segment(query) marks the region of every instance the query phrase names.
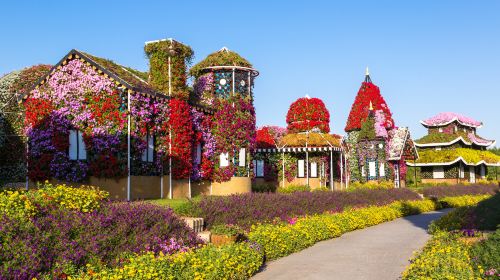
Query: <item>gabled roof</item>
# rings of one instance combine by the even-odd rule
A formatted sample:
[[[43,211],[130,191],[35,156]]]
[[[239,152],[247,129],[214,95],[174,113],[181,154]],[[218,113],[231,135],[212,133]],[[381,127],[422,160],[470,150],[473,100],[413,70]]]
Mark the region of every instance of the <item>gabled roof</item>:
[[[473,119],[453,112],[444,112],[436,115],[426,120],[422,120],[420,123],[426,127],[433,127],[444,126],[456,121],[461,124],[465,126],[471,127],[478,128],[482,127],[482,122]]]
[[[147,73],[139,71],[129,67],[123,66],[108,59],[97,57],[87,53],[74,49],[73,49],[56,64],[52,68],[49,73],[38,80],[30,91],[22,97],[23,99],[27,98],[32,90],[47,82],[54,73],[69,61],[73,59],[79,59],[95,70],[100,74],[112,81],[119,88],[125,88],[134,92],[156,98],[160,98],[169,99],[170,97],[163,93],[155,90],[147,81]],[[198,104],[190,104],[205,112],[211,113],[213,110],[202,105]]]
[[[389,149],[388,160],[400,160],[404,154],[405,149],[409,144],[410,146],[409,148],[415,158],[419,157],[418,153],[414,144],[410,137],[409,129],[405,127],[397,128],[388,131],[389,137]]]

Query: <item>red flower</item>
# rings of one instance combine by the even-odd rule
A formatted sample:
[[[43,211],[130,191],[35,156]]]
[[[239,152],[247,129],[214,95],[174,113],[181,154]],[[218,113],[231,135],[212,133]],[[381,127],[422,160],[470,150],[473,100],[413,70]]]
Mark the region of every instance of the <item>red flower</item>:
[[[287,128],[290,133],[294,133],[308,131],[316,128],[325,133],[329,133],[330,129],[329,125],[330,119],[330,115],[323,102],[321,99],[304,97],[305,98],[300,98],[290,105],[286,119],[288,126]]]
[[[360,130],[362,124],[367,118],[369,114],[370,103],[371,101],[374,110],[382,110],[384,113],[386,119],[385,123],[385,127],[389,129],[394,127],[394,122],[392,118],[392,115],[384,99],[380,94],[380,90],[377,86],[370,82],[363,82],[354,102],[346,124],[345,131],[348,132],[355,130]]]

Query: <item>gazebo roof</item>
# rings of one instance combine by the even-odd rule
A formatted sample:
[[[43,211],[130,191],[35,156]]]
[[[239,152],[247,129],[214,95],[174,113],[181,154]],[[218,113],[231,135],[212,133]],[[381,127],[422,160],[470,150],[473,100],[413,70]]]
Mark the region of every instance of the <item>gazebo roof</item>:
[[[252,64],[244,58],[237,53],[232,51],[225,47],[223,47],[218,51],[208,55],[207,57],[193,66],[189,71],[192,76],[197,77],[201,76],[204,71],[208,68],[216,68],[239,67],[246,70],[257,71],[252,68]]]
[[[470,127],[479,128],[482,126],[482,122],[473,119],[469,117],[452,112],[442,112],[426,120],[421,121],[421,124],[427,127],[433,127],[444,126],[456,121],[462,125]]]

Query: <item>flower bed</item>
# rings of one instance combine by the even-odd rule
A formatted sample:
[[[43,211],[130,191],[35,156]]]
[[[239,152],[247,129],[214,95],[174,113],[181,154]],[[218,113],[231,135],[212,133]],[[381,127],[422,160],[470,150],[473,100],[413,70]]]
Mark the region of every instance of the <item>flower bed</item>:
[[[423,195],[426,197],[437,197],[435,198],[449,197],[467,195],[473,195],[488,194],[492,195],[500,191],[500,187],[497,185],[486,185],[481,184],[477,185],[469,185],[445,186],[427,187],[422,190]]]
[[[88,268],[86,272],[79,276],[80,279],[247,279],[255,273],[256,273],[263,263],[263,254],[258,245],[249,243],[238,243],[219,247],[210,245],[194,250],[169,256],[161,254],[158,257],[151,253],[140,255],[130,258],[128,263],[122,267],[114,268],[97,268],[97,272],[92,267]]]
[[[46,207],[50,205],[73,210],[77,210],[83,212],[90,212],[99,208],[100,202],[106,199],[109,194],[92,186],[83,186],[75,188],[64,185],[54,185],[46,183],[44,184],[39,184],[37,189],[26,191],[6,191],[0,192],[0,215],[4,214],[10,217],[29,217],[35,215],[41,207]]]
[[[2,250],[0,250],[0,278],[30,279],[34,277],[63,278],[64,275],[71,274],[88,264],[117,265],[125,261],[123,254],[138,253],[148,251],[169,254],[181,249],[185,249],[197,246],[202,242],[170,209],[145,203],[121,203],[105,202],[90,195],[102,193],[95,190],[82,190],[59,186],[44,188],[23,193],[9,191],[0,204],[4,207],[0,217],[0,242]],[[4,211],[12,207],[13,211]],[[4,205],[5,200],[11,204]]]
[[[419,254],[415,256],[403,274],[403,279],[497,279],[500,275],[500,231],[486,235],[474,229],[495,229],[500,223],[500,193],[490,198],[483,200],[475,206],[462,207],[454,210],[431,223],[429,230],[434,236]]]
[[[225,197],[205,197],[200,201],[195,203],[192,215],[203,217],[206,224],[209,228],[213,225],[218,224],[235,224],[248,229],[252,224],[269,222],[277,218],[284,221],[291,217],[315,214],[320,214],[327,211],[335,212],[339,212],[348,207],[364,207],[372,205],[385,205],[395,201],[406,200],[416,200],[420,197],[415,193],[407,189],[393,189],[389,190],[362,190],[354,192],[297,192],[289,194],[271,193],[254,193],[234,195]]]

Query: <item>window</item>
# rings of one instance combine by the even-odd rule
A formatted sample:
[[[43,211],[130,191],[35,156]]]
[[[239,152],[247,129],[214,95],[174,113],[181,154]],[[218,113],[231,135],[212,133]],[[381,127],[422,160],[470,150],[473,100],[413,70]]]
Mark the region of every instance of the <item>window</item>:
[[[443,128],[439,128],[438,130],[439,132],[443,132]]]
[[[195,162],[196,164],[200,164],[202,160],[202,148],[201,143],[198,143],[196,147],[195,156]]]
[[[361,166],[361,173],[362,177],[365,177],[366,175],[365,166]]]
[[[264,161],[262,160],[253,160],[254,172],[255,176],[258,177],[264,177]]]
[[[310,165],[310,177],[313,178],[317,178],[318,176],[318,172],[317,163],[315,162],[311,162]]]
[[[221,153],[220,156],[220,167],[225,167],[229,166],[229,157],[228,153]]]
[[[369,177],[372,178],[376,178],[376,162],[374,161],[370,161],[368,162],[369,166]]]
[[[464,166],[460,164],[459,169],[459,178],[463,178],[465,177]]]
[[[298,160],[297,165],[298,163],[298,177],[301,178],[305,177],[305,161],[303,160]]]
[[[486,175],[486,170],[484,165],[481,165],[480,168],[480,175],[482,179],[484,179]]]
[[[436,179],[444,179],[445,177],[444,170],[443,166],[435,166],[433,169],[433,178]]]
[[[385,165],[384,163],[380,163],[379,169],[379,173],[380,177],[385,177]]]
[[[70,160],[86,160],[87,158],[86,150],[84,141],[83,140],[83,133],[80,131],[74,130],[70,130],[69,137],[69,156]]]
[[[245,167],[246,165],[246,150],[245,148],[241,148],[239,152],[239,166],[241,167]]]
[[[144,162],[153,162],[154,160],[154,136],[153,136],[148,133],[143,139],[147,145],[146,149],[143,151],[141,159]]]
[[[441,151],[443,149],[440,147],[436,147],[435,150],[437,151]]]
[[[458,130],[458,128],[456,124],[454,127],[454,132],[456,133]]]

